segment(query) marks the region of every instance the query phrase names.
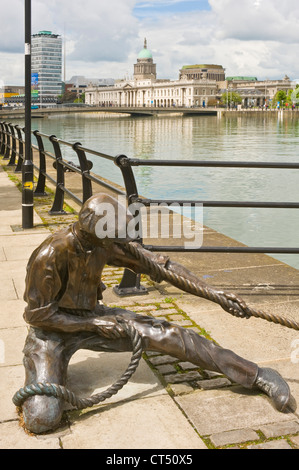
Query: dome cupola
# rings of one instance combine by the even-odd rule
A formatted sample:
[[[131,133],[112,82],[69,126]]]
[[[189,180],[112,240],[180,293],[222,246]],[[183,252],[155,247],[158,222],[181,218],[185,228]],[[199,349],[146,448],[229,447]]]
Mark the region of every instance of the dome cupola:
[[[138,59],[153,59],[151,51],[147,49],[147,41],[145,37],[144,42],[144,48],[140,51],[138,55]]]
[[[147,47],[147,41],[145,37],[144,42],[144,47],[139,53],[137,58],[137,62],[134,66],[134,79],[137,80],[149,79],[154,80],[156,79],[156,64],[153,63],[153,57],[151,51]]]

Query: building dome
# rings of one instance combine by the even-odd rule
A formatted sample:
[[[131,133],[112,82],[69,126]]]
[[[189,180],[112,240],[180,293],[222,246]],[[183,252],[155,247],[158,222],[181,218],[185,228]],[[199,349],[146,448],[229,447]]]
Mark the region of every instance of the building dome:
[[[134,66],[134,79],[137,80],[152,79],[150,80],[156,79],[156,64],[153,63],[153,57],[151,51],[147,49],[147,41],[145,37],[144,44],[144,48],[140,52],[137,59],[137,63]]]
[[[152,53],[147,48],[147,42],[145,38],[144,44],[144,48],[142,49],[138,55],[138,59],[152,59]]]
[[[138,55],[138,59],[152,59],[152,55],[151,52],[147,49],[143,49]]]

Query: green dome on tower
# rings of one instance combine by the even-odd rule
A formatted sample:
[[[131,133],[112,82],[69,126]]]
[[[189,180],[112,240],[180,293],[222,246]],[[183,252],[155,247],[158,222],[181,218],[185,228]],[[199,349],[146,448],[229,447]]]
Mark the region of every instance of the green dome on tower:
[[[145,39],[144,43],[144,47],[140,52],[138,55],[138,59],[152,59],[152,53],[147,48],[147,40]]]

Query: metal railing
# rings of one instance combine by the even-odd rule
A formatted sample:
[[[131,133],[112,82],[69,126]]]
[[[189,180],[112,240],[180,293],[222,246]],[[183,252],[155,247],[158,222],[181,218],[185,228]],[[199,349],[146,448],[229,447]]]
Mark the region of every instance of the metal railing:
[[[191,200],[173,200],[165,199],[161,200],[140,198],[139,200],[138,192],[132,167],[143,166],[153,166],[160,167],[164,166],[171,167],[194,167],[233,168],[279,169],[299,170],[299,163],[239,162],[194,161],[178,160],[150,160],[130,159],[124,156],[118,157],[117,163],[121,168],[125,182],[129,182],[126,186],[127,193],[129,201],[134,202],[140,201],[144,206],[156,205],[162,203],[166,205],[176,204],[180,206],[188,205],[192,206],[201,205],[204,207],[235,208],[259,208],[292,209],[299,209],[299,203],[291,202],[273,202],[239,201],[213,201]],[[265,247],[207,247],[189,248],[187,249],[183,246],[152,246],[145,246],[152,251],[177,252],[200,252],[251,253],[269,253],[299,254],[299,248]]]
[[[83,147],[79,142],[73,144],[62,140],[53,135],[49,136],[38,131],[33,131],[38,146],[32,145],[32,149],[38,151],[39,163],[34,165],[39,174],[34,195],[37,197],[45,194],[45,186],[47,177],[56,187],[53,204],[49,214],[64,214],[63,206],[65,193],[81,206],[93,194],[92,183],[102,186],[127,198],[128,204],[141,203],[146,207],[162,204],[167,205],[175,204],[182,207],[187,204],[191,206],[202,205],[203,207],[238,208],[299,209],[299,203],[291,202],[217,201],[149,199],[142,197],[139,193],[134,171],[135,167],[145,166],[158,167],[191,167],[276,169],[285,170],[299,170],[299,163],[272,162],[210,161],[160,160],[145,160],[129,158],[125,155],[112,156]],[[189,252],[236,253],[295,254],[299,254],[299,247],[261,247],[239,246],[202,246],[198,247],[147,245],[142,245],[147,249],[154,252]],[[0,122],[0,153],[5,159],[9,160],[8,165],[15,166],[15,172],[20,172],[24,158],[24,141],[22,135],[24,129],[4,122]],[[93,165],[91,161],[87,159],[87,154],[111,161],[120,169],[125,187],[124,191],[90,173]],[[120,284],[115,290],[118,295],[142,294],[146,292],[145,288],[140,285],[140,276],[126,269]],[[82,200],[66,187],[65,171],[77,172],[82,177]],[[78,165],[64,159],[62,153],[62,145],[72,149],[78,160]],[[53,165],[56,170],[56,179],[47,173],[46,156],[54,161]],[[44,139],[52,143],[54,154],[45,150]],[[142,236],[138,239],[142,244]]]

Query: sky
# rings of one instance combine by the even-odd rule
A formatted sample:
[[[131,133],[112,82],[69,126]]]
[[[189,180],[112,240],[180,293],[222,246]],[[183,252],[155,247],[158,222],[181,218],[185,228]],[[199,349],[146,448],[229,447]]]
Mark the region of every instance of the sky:
[[[177,80],[182,65],[200,64],[205,63],[222,65],[226,70],[226,75],[256,76],[259,80],[270,79],[282,79],[286,74],[293,80],[299,79],[299,63],[297,59],[299,47],[299,0],[112,0],[85,0],[81,2],[70,0],[32,0],[32,34],[42,30],[48,30],[65,37],[66,63],[66,81],[75,75],[82,75],[88,78],[109,78],[120,79],[133,76],[134,64],[146,38],[154,60],[157,65],[157,78]],[[7,85],[22,85],[24,81],[24,0],[0,0],[1,27],[0,46],[0,81]]]

